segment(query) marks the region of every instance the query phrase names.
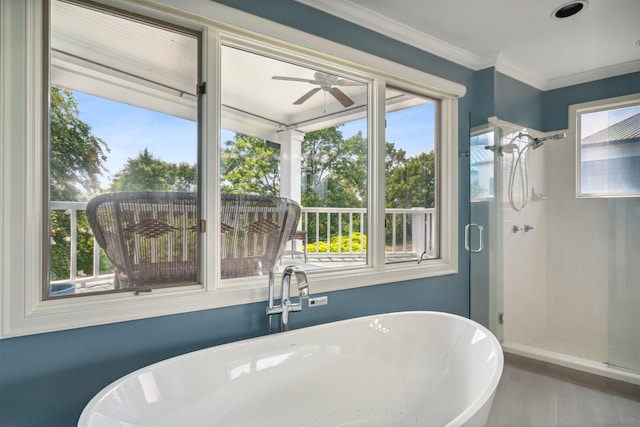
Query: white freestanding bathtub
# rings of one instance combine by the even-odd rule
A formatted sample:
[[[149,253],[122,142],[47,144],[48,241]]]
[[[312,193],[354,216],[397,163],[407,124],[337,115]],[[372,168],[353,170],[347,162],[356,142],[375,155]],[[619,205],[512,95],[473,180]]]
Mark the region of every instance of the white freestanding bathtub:
[[[299,427],[367,426],[372,427],[485,425],[503,368],[503,355],[499,342],[486,328],[466,318],[438,312],[401,312],[364,317],[331,323],[209,348],[162,361],[134,372],[107,386],[88,403],[79,420],[78,426],[126,426]]]

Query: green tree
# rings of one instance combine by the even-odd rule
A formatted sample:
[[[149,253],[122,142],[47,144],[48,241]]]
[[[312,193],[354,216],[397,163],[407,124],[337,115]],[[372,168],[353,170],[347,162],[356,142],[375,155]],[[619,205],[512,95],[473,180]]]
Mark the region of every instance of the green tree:
[[[428,153],[421,153],[416,156],[404,160],[404,155],[400,156],[396,156],[396,160],[401,157],[405,162],[396,162],[389,160],[386,164],[394,166],[387,169],[386,182],[386,206],[390,208],[434,207],[435,197],[435,153],[432,151]],[[399,154],[397,151],[393,154]]]
[[[302,206],[348,207],[365,207],[367,186],[367,142],[361,131],[346,140],[337,126],[320,130],[308,132],[302,142]],[[240,134],[236,134],[233,140],[225,141],[222,153],[222,191],[279,195],[279,156],[276,148],[261,139]],[[405,150],[396,148],[394,143],[386,143],[386,193],[387,207],[399,208],[422,207],[433,207],[435,198],[435,152],[424,153],[408,158]],[[327,221],[325,216],[321,215],[318,226],[321,236],[326,236]],[[312,215],[306,227],[310,230],[316,230],[315,219]],[[330,226],[335,231],[338,227],[338,217],[333,214]],[[342,227],[345,231],[349,225],[350,217],[344,215]],[[353,226],[358,230],[360,218],[356,216]],[[314,234],[309,236],[309,242],[314,243]]]
[[[87,200],[89,196],[98,192],[99,188],[98,176],[102,174],[109,150],[106,142],[92,134],[91,126],[79,119],[79,108],[78,103],[72,92],[68,90],[51,87],[50,94],[51,99],[50,106],[50,194],[51,200],[71,201],[76,200]]]
[[[327,207],[341,207],[360,208],[366,206],[366,201],[367,141],[360,132],[345,140],[338,127],[332,127],[321,130],[308,132],[302,142],[302,169],[303,177],[302,206]],[[333,236],[339,228],[339,219],[337,215],[331,215],[331,222],[327,224],[326,214],[320,214],[317,225],[315,216],[309,216],[309,223],[304,225],[307,230],[319,230],[319,236],[326,236],[328,225],[332,231]],[[348,230],[350,225],[356,230],[360,230],[361,217],[344,215],[341,224],[343,230]],[[308,240],[310,250],[315,250],[315,233],[309,233]],[[327,248],[339,249],[337,242],[333,242]],[[349,223],[352,218],[354,223]]]
[[[302,205],[307,206],[358,207],[364,207],[366,203],[366,140],[360,132],[345,140],[336,126],[320,130],[308,132],[302,142],[302,170],[303,176]]]
[[[177,164],[164,161],[156,157],[146,148],[134,158],[129,158],[123,168],[115,174],[110,187],[111,192],[138,191],[195,191],[197,186],[197,167],[184,162]]]
[[[50,140],[49,151],[50,161],[49,165],[50,201],[85,201],[99,190],[98,176],[105,170],[104,165],[109,149],[105,141],[93,135],[91,126],[79,119],[79,106],[77,100],[71,91],[54,87],[50,88]],[[52,210],[50,217],[50,280],[69,278],[70,264],[70,249],[71,229],[70,214],[61,210]],[[77,219],[78,237],[77,268],[88,274],[93,273],[93,239],[85,213],[79,213]],[[101,265],[107,268],[108,262],[104,256],[101,259]]]
[[[277,196],[280,192],[279,179],[279,151],[273,145],[262,139],[241,134],[236,134],[233,140],[225,141],[222,148],[221,159],[222,191],[229,193],[257,194]]]
[[[435,204],[435,152],[423,153],[407,158],[404,150],[395,148],[395,144],[387,142],[386,147],[386,174],[385,178],[386,208],[404,208],[421,207],[432,208]],[[392,243],[393,224],[388,222],[393,219],[392,215],[386,215],[387,226],[385,231],[387,244]],[[396,216],[396,239],[402,239],[403,225],[401,216]],[[411,233],[412,224],[408,223],[406,232]]]

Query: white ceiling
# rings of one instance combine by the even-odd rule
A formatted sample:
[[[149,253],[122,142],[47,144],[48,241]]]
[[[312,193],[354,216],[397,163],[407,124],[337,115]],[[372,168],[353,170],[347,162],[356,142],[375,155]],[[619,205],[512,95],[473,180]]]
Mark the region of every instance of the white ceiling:
[[[640,0],[588,0],[587,7],[575,16],[561,20],[551,17],[554,10],[570,0],[316,0],[295,0],[399,40],[474,70],[495,66],[497,70],[541,90],[547,90],[632,72],[640,71]]]

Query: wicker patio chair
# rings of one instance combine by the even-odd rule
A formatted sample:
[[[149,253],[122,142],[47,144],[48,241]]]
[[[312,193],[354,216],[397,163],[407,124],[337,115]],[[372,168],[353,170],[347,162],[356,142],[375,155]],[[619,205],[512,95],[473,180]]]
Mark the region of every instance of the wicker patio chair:
[[[223,194],[221,201],[221,236],[222,240],[221,273],[222,278],[242,277],[260,274],[266,274],[274,269],[277,261],[282,254],[289,237],[297,228],[301,212],[300,206],[294,201],[286,198],[254,195]]]
[[[192,283],[198,280],[198,222],[196,193],[164,192],[124,192],[98,196],[87,204],[87,216],[97,242],[104,250],[115,269],[115,288],[123,288],[174,283]],[[297,226],[300,215],[300,206],[289,199],[268,196],[223,194],[221,198],[221,278],[229,278],[266,274],[273,269],[284,248],[287,238]]]
[[[95,238],[115,268],[115,288],[127,288],[150,285],[193,282],[197,282],[198,222],[196,194],[183,192],[123,192],[97,196],[87,204],[87,217]]]

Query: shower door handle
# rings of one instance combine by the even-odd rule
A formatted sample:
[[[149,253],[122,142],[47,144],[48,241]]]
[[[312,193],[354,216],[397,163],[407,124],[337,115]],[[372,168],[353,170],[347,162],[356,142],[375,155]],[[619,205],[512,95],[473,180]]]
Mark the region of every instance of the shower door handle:
[[[465,227],[465,248],[468,252],[477,253],[481,252],[483,249],[483,227],[478,224],[467,224]],[[479,231],[479,244],[477,249],[470,249],[470,231],[471,227],[476,227]]]

